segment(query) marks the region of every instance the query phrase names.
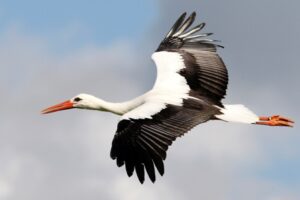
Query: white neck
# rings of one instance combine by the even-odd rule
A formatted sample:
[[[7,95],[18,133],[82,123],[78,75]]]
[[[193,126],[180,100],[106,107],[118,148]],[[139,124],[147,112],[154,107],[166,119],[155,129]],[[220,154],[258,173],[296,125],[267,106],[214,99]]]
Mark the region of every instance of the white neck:
[[[128,112],[136,107],[137,107],[141,104],[139,102],[132,100],[134,101],[130,101],[117,103],[108,102],[101,99],[99,99],[99,104],[100,102],[98,109],[99,110],[113,113],[118,115],[122,115]]]
[[[144,103],[144,96],[140,96],[130,101],[123,102],[119,103],[114,103],[105,101],[101,99],[89,95],[90,97],[88,101],[88,102],[82,104],[77,106],[79,108],[87,109],[104,111],[107,112],[111,112],[118,115],[122,115],[126,113]]]

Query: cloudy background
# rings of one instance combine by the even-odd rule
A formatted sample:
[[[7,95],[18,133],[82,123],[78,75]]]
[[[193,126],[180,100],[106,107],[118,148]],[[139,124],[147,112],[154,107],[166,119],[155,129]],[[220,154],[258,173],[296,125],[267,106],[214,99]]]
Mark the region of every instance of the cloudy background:
[[[172,200],[195,199],[218,200],[260,199],[269,200],[300,200],[300,139],[298,126],[291,128],[277,128],[226,123],[222,122],[210,122],[197,127],[184,137],[176,141],[168,152],[168,158],[165,163],[166,173],[153,184],[148,180],[141,186],[136,177],[128,178],[124,168],[118,168],[109,156],[111,143],[119,117],[108,113],[73,110],[43,116],[39,113],[41,109],[70,98],[81,92],[93,94],[106,100],[117,102],[127,100],[139,95],[150,89],[155,79],[155,69],[150,56],[172,24],[183,11],[198,11],[197,22],[207,22],[205,32],[215,32],[214,39],[220,39],[225,48],[219,51],[228,67],[230,78],[228,94],[225,103],[243,103],[260,115],[267,114],[280,114],[291,117],[299,123],[300,82],[299,77],[300,17],[298,0],[281,1],[267,0],[240,1],[236,0],[221,1],[213,0],[177,0],[89,1],[83,2],[66,0],[62,1],[56,0],[45,2],[35,0],[21,1],[2,0],[0,4],[0,88],[1,96],[0,129],[0,200],[54,200],[105,199],[112,200],[159,199]]]

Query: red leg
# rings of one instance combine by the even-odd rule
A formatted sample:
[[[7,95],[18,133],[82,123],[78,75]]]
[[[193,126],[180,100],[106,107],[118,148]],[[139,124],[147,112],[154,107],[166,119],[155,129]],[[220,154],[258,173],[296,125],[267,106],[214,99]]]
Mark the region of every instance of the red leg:
[[[293,127],[294,121],[290,119],[283,117],[279,115],[274,115],[270,117],[264,117],[266,116],[259,117],[259,120],[261,120],[255,123],[261,125],[276,126],[284,126]]]

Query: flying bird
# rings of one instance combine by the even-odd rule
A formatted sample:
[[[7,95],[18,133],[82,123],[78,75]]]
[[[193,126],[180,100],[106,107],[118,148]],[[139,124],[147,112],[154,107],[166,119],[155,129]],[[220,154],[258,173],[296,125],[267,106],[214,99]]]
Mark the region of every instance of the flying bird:
[[[87,94],[80,94],[66,101],[43,110],[43,114],[74,108],[95,110],[111,112],[121,116],[112,144],[110,155],[116,162],[118,167],[125,165],[126,171],[129,177],[135,172],[140,182],[143,183],[145,179],[145,169],[152,183],[156,180],[156,170],[162,176],[164,172],[164,162],[168,148],[176,138],[183,135],[197,125],[212,120],[221,120],[227,122],[236,122],[259,125],[292,127],[294,122],[290,119],[277,115],[266,117],[257,115],[243,105],[224,105],[221,100],[225,97],[228,81],[228,73],[225,64],[217,53],[217,48],[221,47],[216,40],[212,40],[207,37],[213,33],[198,33],[204,28],[205,22],[190,28],[195,19],[196,13],[194,12],[186,19],[186,13],[182,14],[172,27],[153,54],[152,58],[157,67],[157,76],[153,88],[146,93],[130,101],[119,103],[111,103]]]

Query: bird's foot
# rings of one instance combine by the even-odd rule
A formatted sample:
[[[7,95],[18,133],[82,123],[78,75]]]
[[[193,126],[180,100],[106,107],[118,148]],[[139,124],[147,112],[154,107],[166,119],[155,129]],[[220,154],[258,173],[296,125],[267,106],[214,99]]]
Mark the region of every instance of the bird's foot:
[[[285,117],[283,117],[279,115],[274,115],[270,117],[263,117],[265,116],[259,117],[259,121],[255,123],[260,125],[277,126],[282,126],[293,127],[294,121]]]

